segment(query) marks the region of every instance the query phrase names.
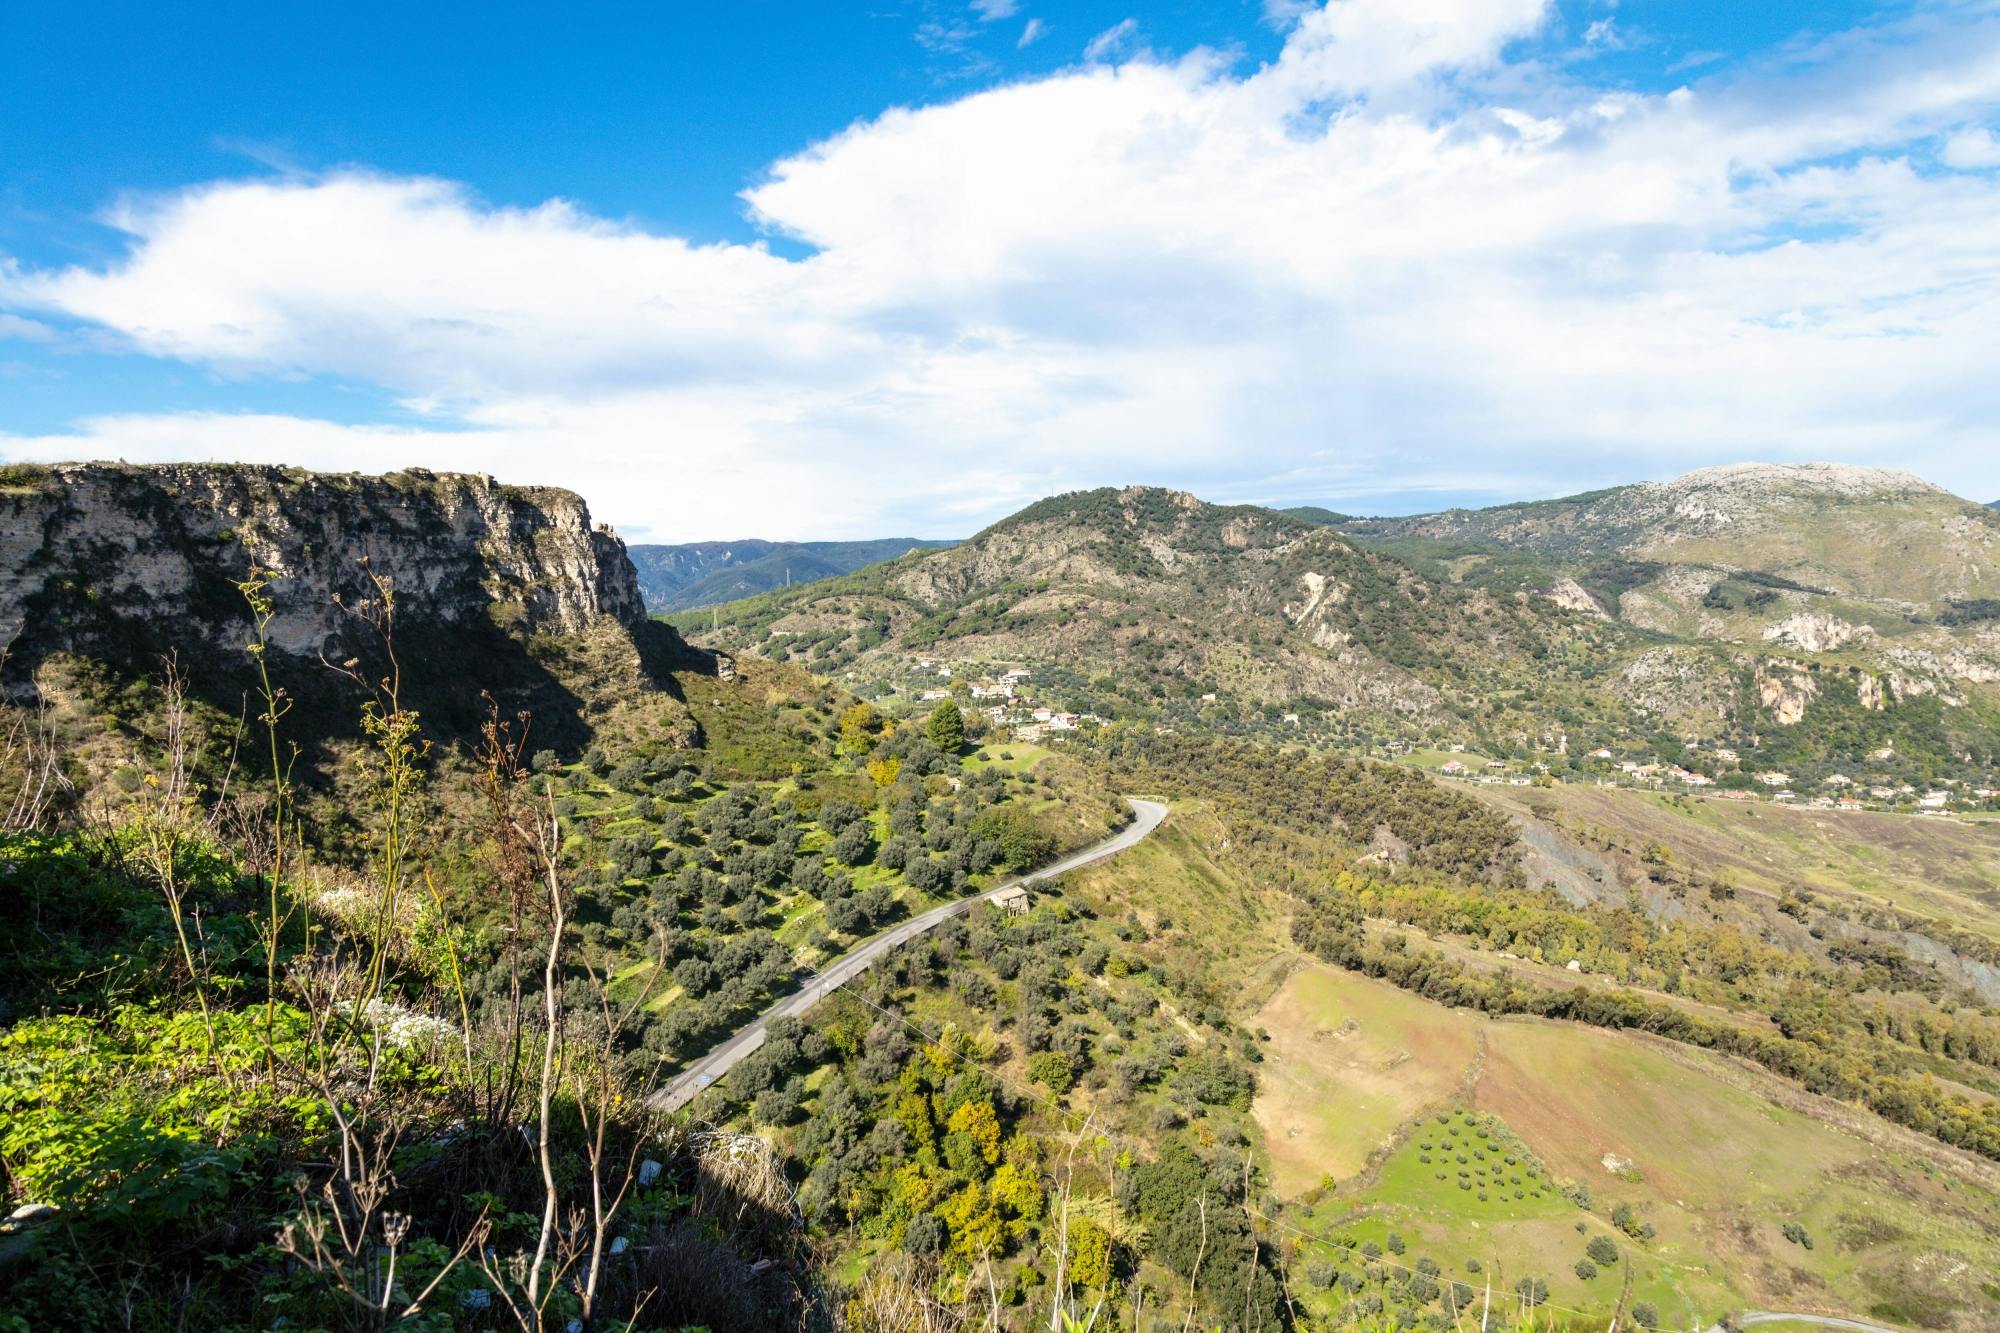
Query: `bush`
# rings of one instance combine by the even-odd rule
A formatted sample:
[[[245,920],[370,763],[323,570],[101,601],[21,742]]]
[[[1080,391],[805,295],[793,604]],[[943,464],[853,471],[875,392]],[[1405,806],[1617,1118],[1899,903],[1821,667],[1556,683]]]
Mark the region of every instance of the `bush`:
[[[1592,1238],[1586,1246],[1586,1254],[1598,1264],[1606,1266],[1614,1265],[1619,1257],[1617,1247],[1608,1237],[1600,1235]]]
[[[1574,1267],[1574,1272],[1579,1279],[1586,1281],[1593,1279],[1599,1273],[1596,1265],[1588,1258],[1578,1259]]]
[[[1795,1222],[1789,1222],[1783,1225],[1783,1232],[1785,1239],[1808,1250],[1813,1249],[1813,1240],[1802,1224]]]
[[[934,1257],[944,1249],[948,1241],[948,1232],[943,1221],[934,1214],[923,1213],[911,1218],[905,1229],[902,1248],[908,1253],[920,1257]]]
[[[1057,1096],[1063,1095],[1074,1085],[1077,1075],[1076,1067],[1069,1056],[1056,1051],[1041,1051],[1030,1056],[1027,1062],[1027,1071],[1031,1079],[1042,1084]]]
[[[1659,1325],[1659,1315],[1656,1307],[1651,1302],[1641,1301],[1633,1305],[1630,1312],[1633,1323],[1640,1327],[1650,1330],[1657,1329]]]

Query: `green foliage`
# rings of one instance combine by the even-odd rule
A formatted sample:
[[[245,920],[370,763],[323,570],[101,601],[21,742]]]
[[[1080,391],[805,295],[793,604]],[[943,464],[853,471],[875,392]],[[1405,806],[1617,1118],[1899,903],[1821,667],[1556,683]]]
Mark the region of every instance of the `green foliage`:
[[[63,1014],[20,1023],[0,1036],[0,1155],[28,1197],[136,1230],[193,1223],[230,1193],[246,1163],[289,1142],[324,1132],[328,1121],[318,1100],[282,1093],[248,1076],[264,1061],[264,1010],[215,1011],[217,1066],[209,1067],[208,1038],[201,1016],[193,1011],[120,1006],[99,1019]],[[280,1007],[276,1030],[281,1054],[296,1059],[308,1038],[307,1020],[298,1010]]]
[[[940,702],[929,716],[925,725],[925,735],[938,749],[948,755],[955,754],[964,747],[966,733],[964,719],[956,703],[948,699]]]
[[[1066,1093],[1074,1086],[1077,1076],[1077,1071],[1071,1058],[1062,1052],[1046,1050],[1036,1052],[1027,1059],[1027,1071],[1030,1078],[1048,1088],[1051,1093],[1060,1096]]]

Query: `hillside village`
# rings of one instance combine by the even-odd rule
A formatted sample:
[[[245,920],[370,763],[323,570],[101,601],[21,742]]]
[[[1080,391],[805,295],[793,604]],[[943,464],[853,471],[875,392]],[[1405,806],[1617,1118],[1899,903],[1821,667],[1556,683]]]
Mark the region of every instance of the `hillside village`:
[[[1444,779],[1480,785],[1521,787],[1575,783],[1666,792],[1737,802],[1764,802],[1817,810],[1890,812],[1936,817],[2000,815],[2000,788],[1948,776],[1924,787],[1861,764],[1815,779],[1756,764],[1757,756],[1726,745],[1704,745],[1697,737],[1678,738],[1676,758],[1667,758],[1649,746],[1598,747],[1573,755],[1567,734],[1547,733],[1524,741],[1518,754],[1492,757],[1457,739],[1432,742],[1390,739],[1353,752],[1420,767]],[[1069,735],[1091,731],[1113,720],[1095,712],[1074,710],[1060,686],[1037,685],[1038,666],[920,657],[902,671],[864,685],[857,672],[845,673],[848,684],[874,693],[876,703],[894,714],[915,716],[948,699],[958,702],[974,735],[1026,743],[1058,743]],[[1305,740],[1300,712],[1279,711],[1276,720],[1281,729]],[[1226,708],[1213,692],[1192,701],[1211,710]],[[1894,758],[1892,750],[1868,756],[1876,764]]]

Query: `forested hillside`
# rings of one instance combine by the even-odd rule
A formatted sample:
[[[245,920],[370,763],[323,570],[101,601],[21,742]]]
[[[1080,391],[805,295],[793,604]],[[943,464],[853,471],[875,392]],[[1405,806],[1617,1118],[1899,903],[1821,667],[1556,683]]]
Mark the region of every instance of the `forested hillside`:
[[[710,606],[775,589],[809,583],[903,556],[908,552],[950,546],[950,541],[909,538],[890,538],[848,542],[715,541],[680,544],[634,544],[628,548],[648,610],[658,614]]]

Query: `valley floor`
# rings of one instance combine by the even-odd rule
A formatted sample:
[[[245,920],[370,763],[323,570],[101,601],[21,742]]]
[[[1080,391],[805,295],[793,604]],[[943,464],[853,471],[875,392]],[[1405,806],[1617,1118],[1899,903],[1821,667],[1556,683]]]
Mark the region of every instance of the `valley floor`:
[[[1313,1239],[1381,1240],[1392,1230],[1449,1270],[1474,1257],[1508,1286],[1525,1274],[1547,1279],[1553,1305],[1591,1312],[1629,1300],[1650,1300],[1671,1325],[1747,1307],[1868,1314],[1936,1327],[1955,1287],[1966,1304],[1983,1303],[1978,1276],[2000,1270],[2000,1175],[1983,1163],[1742,1065],[1646,1036],[1448,1009],[1371,979],[1304,961],[1255,1018],[1271,1036],[1256,1108],[1278,1192],[1296,1205],[1295,1222]],[[1589,1210],[1561,1197],[1476,1199],[1415,1160],[1434,1112],[1466,1107],[1518,1139],[1556,1181],[1588,1188]],[[1627,1262],[1584,1280],[1571,1270],[1591,1235],[1613,1236]],[[1645,1246],[1616,1233],[1605,1219],[1621,1203],[1659,1234]],[[1784,1224],[1802,1225],[1812,1248],[1786,1238]]]

